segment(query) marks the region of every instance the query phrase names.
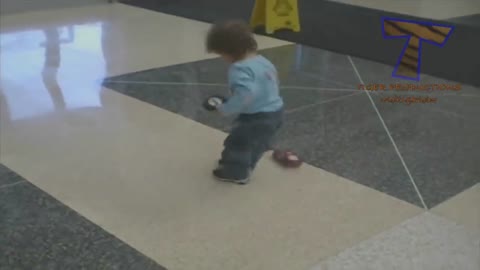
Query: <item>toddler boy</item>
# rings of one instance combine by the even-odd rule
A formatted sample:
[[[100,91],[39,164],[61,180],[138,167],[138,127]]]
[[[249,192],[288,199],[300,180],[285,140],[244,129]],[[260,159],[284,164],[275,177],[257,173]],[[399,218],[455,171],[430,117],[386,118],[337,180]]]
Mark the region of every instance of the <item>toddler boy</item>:
[[[224,149],[221,155],[218,168],[213,171],[214,176],[220,180],[241,184],[247,184],[250,178],[250,174],[264,153],[269,150],[272,139],[282,125],[284,101],[279,94],[279,83],[275,66],[263,56],[257,54],[257,43],[248,25],[240,22],[228,22],[214,25],[208,33],[206,41],[207,51],[219,55],[230,63],[228,74],[228,79],[231,96],[222,104],[216,107],[216,110],[224,115],[237,115],[231,132],[224,142]]]

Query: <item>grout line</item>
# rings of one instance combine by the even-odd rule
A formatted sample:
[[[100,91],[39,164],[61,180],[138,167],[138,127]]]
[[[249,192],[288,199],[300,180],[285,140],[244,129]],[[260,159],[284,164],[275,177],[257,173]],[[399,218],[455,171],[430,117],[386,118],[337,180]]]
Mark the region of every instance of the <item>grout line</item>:
[[[109,83],[138,84],[151,85],[155,85],[188,86],[205,86],[224,87],[228,87],[228,84],[210,83],[200,83],[178,82],[170,82],[140,81],[136,81],[114,80],[106,80],[104,82]],[[338,91],[353,92],[358,91],[358,89],[350,88],[331,88],[315,87],[295,86],[291,86],[287,85],[285,86],[280,86],[281,89],[290,89],[307,90],[330,91]]]
[[[363,90],[362,92],[358,92],[351,94],[341,96],[330,99],[325,100],[320,102],[310,104],[302,106],[289,110],[288,109],[285,113],[287,114],[300,111],[306,109],[320,105],[343,99],[349,97],[351,97],[357,95],[362,94]]]
[[[26,182],[28,181],[25,180],[21,180],[13,183],[2,185],[0,185],[0,189],[4,189],[14,186],[25,183]]]
[[[376,105],[369,92],[369,91],[364,90],[367,95],[383,126],[390,140],[393,145],[396,152],[402,164],[408,175],[410,180],[413,185],[416,192],[425,210],[429,210],[415,182],[402,156],[388,128],[385,123],[383,118],[380,113]],[[348,58],[361,84],[365,84],[359,73],[357,68],[352,59],[349,55]]]

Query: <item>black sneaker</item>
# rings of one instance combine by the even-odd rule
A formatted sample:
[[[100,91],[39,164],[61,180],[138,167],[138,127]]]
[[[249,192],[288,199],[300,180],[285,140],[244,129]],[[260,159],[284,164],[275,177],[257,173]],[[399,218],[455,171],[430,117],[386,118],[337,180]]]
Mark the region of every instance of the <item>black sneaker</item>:
[[[218,180],[226,182],[234,183],[238,184],[243,185],[247,184],[250,180],[250,170],[245,177],[242,177],[234,176],[221,168],[218,168],[213,171],[213,174]]]

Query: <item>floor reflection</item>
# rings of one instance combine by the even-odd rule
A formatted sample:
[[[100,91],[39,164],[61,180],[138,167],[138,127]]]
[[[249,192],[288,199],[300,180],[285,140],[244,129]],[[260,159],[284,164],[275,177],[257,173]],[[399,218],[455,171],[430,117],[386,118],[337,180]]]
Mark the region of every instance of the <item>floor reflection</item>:
[[[99,82],[105,77],[106,72],[102,41],[104,28],[102,23],[56,27],[44,29],[1,34],[1,87],[3,103],[7,105],[8,114],[13,121],[39,116],[55,112],[85,108],[97,108],[102,106],[99,94],[102,88]]]

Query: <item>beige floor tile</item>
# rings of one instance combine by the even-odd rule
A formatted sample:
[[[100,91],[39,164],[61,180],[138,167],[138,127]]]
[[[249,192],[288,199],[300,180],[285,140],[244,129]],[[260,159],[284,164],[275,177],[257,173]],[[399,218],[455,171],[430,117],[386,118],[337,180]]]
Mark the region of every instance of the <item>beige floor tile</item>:
[[[384,232],[372,238],[342,252],[336,256],[322,262],[311,270],[430,270],[475,270],[480,269],[480,234],[472,232],[448,220],[430,213],[425,213],[411,219],[392,229]]]
[[[448,218],[473,230],[480,233],[480,184],[478,184],[473,187],[459,194],[453,198],[443,203],[431,210],[433,212]]]
[[[457,0],[453,1],[449,0],[330,0],[333,1],[365,7],[380,10],[420,17],[435,19],[444,19],[475,14],[480,13],[480,5],[478,0]]]
[[[2,127],[7,127],[2,134],[2,162],[52,195],[170,269],[193,270],[210,269],[303,269],[323,257],[328,256],[386,229],[420,212],[418,208],[318,169],[306,166],[300,170],[283,171],[266,158],[255,173],[252,184],[245,187],[234,186],[213,181],[209,173],[221,149],[222,133],[192,121],[110,91],[105,91],[102,98],[107,101],[102,109],[84,109],[12,122],[2,121]]]

